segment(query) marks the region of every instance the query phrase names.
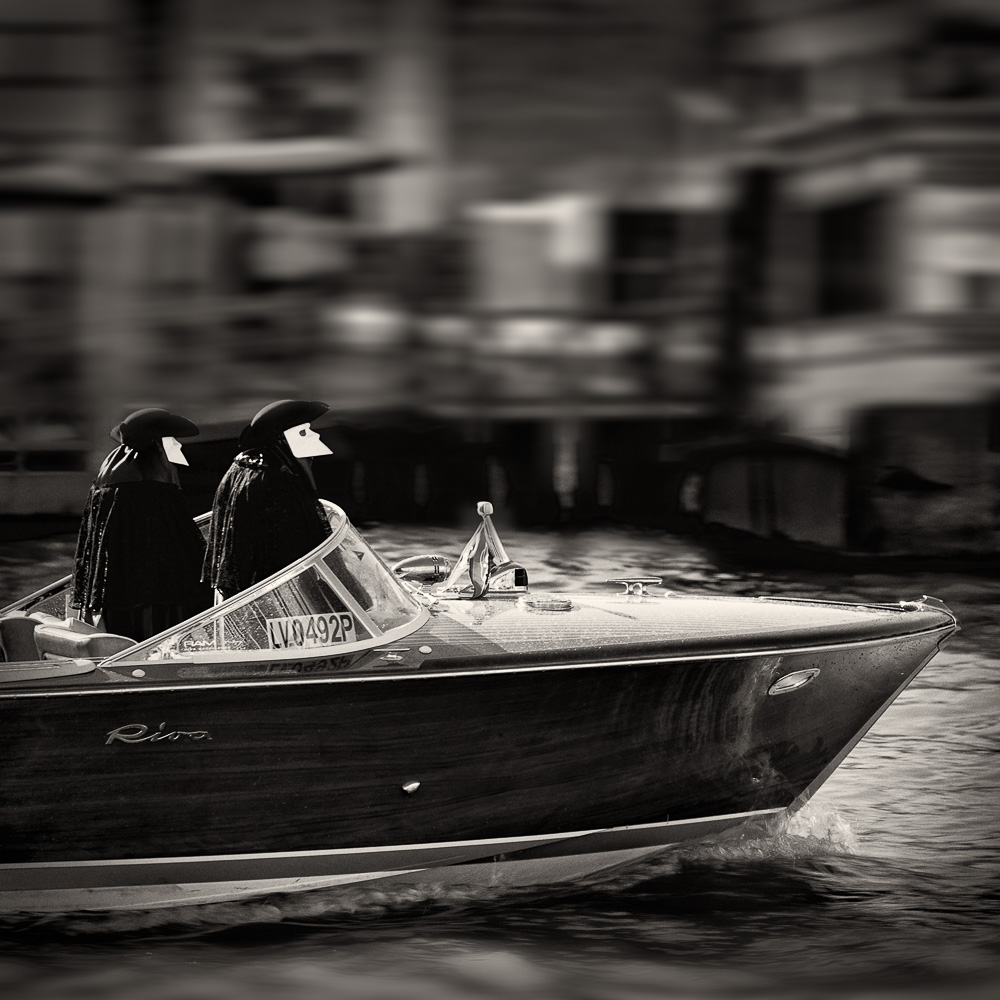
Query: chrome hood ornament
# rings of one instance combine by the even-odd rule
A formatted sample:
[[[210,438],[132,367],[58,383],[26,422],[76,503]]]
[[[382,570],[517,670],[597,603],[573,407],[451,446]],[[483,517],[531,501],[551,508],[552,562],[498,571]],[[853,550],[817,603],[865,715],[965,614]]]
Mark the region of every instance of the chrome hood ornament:
[[[466,545],[438,596],[444,598],[476,599],[488,593],[525,593],[528,589],[527,572],[523,566],[509,558],[492,521],[493,506],[488,500],[477,503],[477,513],[482,517],[482,522]]]

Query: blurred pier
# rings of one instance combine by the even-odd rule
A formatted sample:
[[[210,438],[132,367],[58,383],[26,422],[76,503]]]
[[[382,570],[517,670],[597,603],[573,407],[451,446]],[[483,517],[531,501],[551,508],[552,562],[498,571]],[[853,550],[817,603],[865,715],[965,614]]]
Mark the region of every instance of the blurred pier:
[[[294,396],[331,402],[324,490],[360,520],[451,522],[474,500],[490,495],[501,515],[523,524],[585,523],[599,518],[673,529],[720,529],[741,537],[838,552],[1000,553],[1000,347],[995,339],[1000,293],[1000,12],[982,0],[907,2],[565,0],[2,0],[0,25],[0,514],[76,514],[115,422],[138,405],[169,405],[204,427],[187,478],[193,506],[203,508],[235,449],[234,434],[264,402]]]

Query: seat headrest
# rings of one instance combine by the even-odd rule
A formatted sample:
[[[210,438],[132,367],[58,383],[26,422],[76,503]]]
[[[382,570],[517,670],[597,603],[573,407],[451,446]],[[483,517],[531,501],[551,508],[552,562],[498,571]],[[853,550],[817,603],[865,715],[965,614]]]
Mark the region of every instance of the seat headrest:
[[[64,626],[66,622],[62,618],[43,612],[31,612],[28,617],[43,625],[51,625]]]
[[[7,662],[23,662],[39,660],[39,653],[32,634],[39,628],[37,620],[21,612],[14,612],[0,619],[0,647]]]

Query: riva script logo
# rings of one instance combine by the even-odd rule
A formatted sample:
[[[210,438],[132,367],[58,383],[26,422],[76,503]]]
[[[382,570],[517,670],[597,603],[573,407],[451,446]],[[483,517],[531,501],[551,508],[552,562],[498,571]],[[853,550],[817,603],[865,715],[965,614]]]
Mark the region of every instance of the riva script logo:
[[[166,722],[162,722],[155,731],[151,731],[145,724],[130,724],[119,727],[107,733],[106,746],[114,742],[133,743],[169,741],[174,742],[183,739],[195,741],[213,739],[206,730],[188,731],[178,730],[166,731]]]

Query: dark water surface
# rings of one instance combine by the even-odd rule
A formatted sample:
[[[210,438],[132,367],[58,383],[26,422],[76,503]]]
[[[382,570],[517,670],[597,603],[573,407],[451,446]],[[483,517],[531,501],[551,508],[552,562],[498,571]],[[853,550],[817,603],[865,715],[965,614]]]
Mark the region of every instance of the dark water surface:
[[[721,572],[692,544],[658,533],[611,528],[569,534],[505,531],[509,553],[528,567],[533,590],[607,590],[606,578],[631,570],[659,576],[675,591],[752,594],[783,593],[855,600],[898,600],[932,594],[950,603],[964,629],[897,700],[802,813],[767,828],[750,829],[654,858],[623,872],[553,889],[351,888],[263,900],[137,913],[77,914],[0,921],[0,997],[112,1000],[220,1000],[273,997],[300,1000],[465,1000],[469,998],[652,1000],[662,997],[1000,997],[1000,582],[951,574],[905,575],[762,574]],[[19,596],[69,570],[73,539],[0,545],[0,600]],[[363,532],[388,560],[431,550],[455,558],[465,539],[461,531],[375,527]]]

